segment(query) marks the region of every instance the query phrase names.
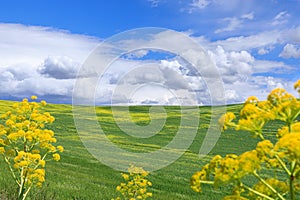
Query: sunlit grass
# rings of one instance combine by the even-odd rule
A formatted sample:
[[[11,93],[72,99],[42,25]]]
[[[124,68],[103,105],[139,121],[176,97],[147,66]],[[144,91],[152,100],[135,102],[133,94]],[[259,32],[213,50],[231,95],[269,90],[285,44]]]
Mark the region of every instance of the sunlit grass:
[[[46,186],[41,190],[35,190],[30,198],[33,199],[110,199],[117,196],[115,188],[122,180],[120,173],[102,164],[91,155],[86,149],[82,143],[77,133],[73,118],[72,109],[71,105],[59,105],[49,104],[46,108],[56,119],[52,127],[56,134],[59,145],[65,146],[65,151],[61,157],[61,161],[57,163],[47,163]],[[192,120],[194,115],[200,115],[200,123],[197,135],[192,144],[185,154],[172,164],[149,175],[149,179],[153,184],[152,190],[153,194],[153,199],[163,200],[168,199],[206,199],[210,200],[220,199],[223,195],[220,191],[213,187],[207,185],[206,193],[198,194],[192,191],[189,183],[191,175],[210,159],[211,155],[218,154],[239,153],[250,149],[255,145],[256,139],[249,139],[247,133],[243,133],[232,131],[222,135],[215,147],[207,157],[200,159],[198,155],[199,150],[209,125],[211,115],[211,111],[210,107],[200,107],[200,113],[193,111],[189,112],[189,116],[181,116]],[[97,107],[96,110],[98,120],[106,135],[110,140],[121,148],[134,152],[150,152],[161,148],[168,144],[174,137],[179,128],[183,128],[188,131],[189,127],[180,127],[180,123],[181,117],[180,108],[175,106],[165,107],[165,111],[149,114],[150,106],[133,106],[128,108],[122,107],[114,107],[113,111],[118,117],[112,116],[112,109],[109,107]],[[122,131],[117,123],[128,122],[127,118],[122,117],[125,111],[130,110],[131,121],[138,126],[147,128],[148,125],[156,120],[166,120],[162,129],[159,133],[154,136],[147,138],[136,138],[129,135]],[[12,199],[15,189],[3,162],[0,158],[0,199]],[[8,110],[13,103],[9,101],[0,101],[0,114]],[[240,104],[226,107],[229,111],[237,112],[241,108]],[[276,128],[270,125],[270,134]],[[227,192],[225,187],[222,192]],[[188,106],[183,109],[189,109]],[[90,137],[87,133],[86,137]]]

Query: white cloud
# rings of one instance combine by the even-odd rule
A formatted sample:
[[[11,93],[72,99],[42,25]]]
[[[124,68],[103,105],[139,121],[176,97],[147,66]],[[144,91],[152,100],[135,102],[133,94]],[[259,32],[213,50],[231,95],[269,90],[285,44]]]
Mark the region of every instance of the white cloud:
[[[284,47],[283,51],[280,54],[281,57],[286,58],[300,58],[300,48],[295,46],[296,45],[290,44],[286,44]]]
[[[16,89],[15,91],[17,95],[21,95],[36,94],[39,96],[44,96],[48,95],[53,96],[57,95],[58,96],[71,97],[72,92],[74,83],[74,80],[68,79],[70,80],[62,80],[51,78],[32,77],[30,78],[25,80],[17,83]]]
[[[76,72],[83,62],[94,48],[99,40],[89,37],[43,27],[37,27],[12,24],[0,24],[0,54],[3,59],[0,62],[0,96],[22,97],[34,94],[51,97],[57,99],[61,98],[68,102],[72,95]],[[208,104],[210,100],[210,95],[204,80],[188,64],[183,62],[179,57],[168,60],[151,62],[147,60],[121,59],[113,63],[105,73],[102,81],[97,89],[96,99],[98,103],[108,103],[113,99],[117,103],[135,103],[170,104],[177,103],[172,91],[178,95],[177,99],[189,104]],[[300,55],[299,48],[295,44],[300,41],[300,27],[294,29],[263,32],[255,35],[234,37],[212,42],[202,36],[194,39],[205,46],[216,65],[223,79],[226,92],[226,99],[228,103],[241,102],[251,95],[256,95],[263,99],[271,89],[278,86],[286,86],[291,83],[283,79],[271,77],[267,73],[285,73],[291,67],[281,62],[265,60],[258,60],[251,54],[253,49],[262,53],[268,53],[276,44],[287,44],[280,56],[287,57],[295,57]],[[153,40],[128,40],[120,44],[126,50],[138,45],[149,47],[163,45],[168,49],[189,48],[180,38],[172,37],[173,44],[167,41],[172,35],[167,31],[153,35]],[[149,52],[141,50],[132,53],[133,58],[139,58],[144,56]],[[250,20],[255,16],[252,12],[241,16],[238,20]],[[151,83],[143,93],[141,89],[135,95],[134,91],[147,83]],[[88,72],[84,72],[85,76],[92,74],[97,77],[96,68]],[[158,86],[165,87],[168,91],[156,89]],[[120,93],[113,93],[118,85]],[[266,73],[266,75],[257,76],[257,73]],[[131,94],[132,99],[127,100]],[[137,70],[138,66],[143,69]]]
[[[266,60],[255,60],[254,65],[254,73],[266,73],[271,72],[280,74],[284,74],[289,72],[289,70],[292,70],[292,67],[282,62]]]
[[[76,78],[77,72],[80,66],[80,63],[76,62],[72,59],[68,57],[64,56],[63,57],[59,56],[60,57],[49,57],[45,59],[38,69],[39,73],[46,76],[47,77],[52,77],[56,79],[72,79]]]
[[[96,94],[98,103],[102,103],[113,102],[117,104],[163,104],[170,105],[174,104],[195,105],[199,103],[194,92],[201,94],[207,93],[203,80],[194,76],[189,76],[189,70],[184,67],[185,64],[175,58],[172,60],[163,60],[159,62],[154,61],[150,63],[144,63],[140,61],[129,61],[120,61],[113,63],[105,74],[107,75],[99,82],[98,89]],[[207,94],[202,95],[201,102],[210,103],[209,95]],[[109,74],[113,74],[117,76],[117,80],[112,85],[110,79],[115,78]],[[118,66],[122,66],[123,72],[116,70]],[[108,87],[113,93],[107,92]]]
[[[282,33],[282,39],[283,39],[290,43],[295,43],[300,44],[300,26],[298,26],[298,27],[287,30]]]
[[[139,50],[132,52],[128,53],[127,55],[126,53],[126,58],[130,59],[135,58],[141,58],[148,54],[149,52],[148,50],[144,49],[140,50]]]
[[[195,9],[203,9],[207,7],[211,2],[211,0],[193,0],[191,4],[190,5],[192,10]]]
[[[269,53],[275,48],[272,46],[265,46],[267,47],[263,47],[258,50],[258,54],[260,55],[264,55]]]
[[[81,63],[88,55],[91,50],[98,44],[99,40],[88,36],[72,34],[68,32],[47,27],[31,26],[27,26],[19,24],[0,24],[0,52],[1,58],[0,63],[0,67],[3,67],[18,63],[27,63],[35,66],[40,64],[43,60],[49,56],[67,56]]]
[[[149,0],[147,1],[151,3],[151,7],[158,7],[158,6],[161,1],[162,0]]]
[[[287,23],[288,21],[289,16],[290,18],[290,14],[288,13],[289,12],[283,11],[279,13],[274,17],[274,18],[272,23],[270,23],[274,26],[275,26]]]
[[[209,49],[215,48],[215,46],[221,46],[226,50],[234,51],[247,50],[251,50],[259,48],[263,48],[273,46],[277,44],[280,44],[284,42],[285,38],[283,35],[284,32],[279,31],[275,30],[276,31],[267,31],[258,33],[258,34],[247,36],[230,37],[223,40],[218,40],[213,42],[207,41],[202,44],[206,44],[206,47]]]
[[[196,12],[197,11],[201,11],[210,9],[209,15],[220,16],[220,13],[229,12],[227,13],[232,12],[231,13],[242,6],[245,8],[249,8],[246,10],[253,10],[253,6],[257,5],[253,2],[248,1],[246,2],[238,0],[232,0],[228,1],[220,0],[185,0],[191,3],[187,4],[187,8],[181,8],[181,11],[186,11],[190,13]],[[184,5],[185,1],[178,1]]]
[[[88,36],[72,34],[68,32],[47,27],[29,26],[18,24],[0,24],[0,53],[1,57],[0,64],[0,70],[1,74],[0,83],[0,95],[3,97],[7,96],[20,97],[27,97],[32,94],[36,94],[41,96],[54,95],[71,97],[74,80],[75,75],[80,63],[84,61],[91,51],[97,44],[99,40]]]
[[[225,23],[228,23],[226,27],[222,28],[216,30],[215,33],[218,33],[231,31],[235,30],[241,26],[242,22],[243,21],[235,17],[231,18],[226,18],[222,20],[224,24]]]
[[[242,51],[238,52],[234,51],[226,52],[221,46],[217,46],[217,48],[213,51],[209,51],[209,53],[212,58],[215,62],[217,67],[218,67],[221,74],[224,82],[227,83],[231,83],[235,82],[239,80],[244,80],[251,76],[253,72],[253,68],[254,58],[246,51]]]
[[[225,92],[225,96],[226,102],[231,103],[229,102],[243,101],[243,99],[238,95],[236,90],[231,89],[227,89]]]
[[[283,74],[291,73],[288,71],[293,69],[293,68],[281,62],[265,60],[258,60],[253,57],[250,52],[243,50],[239,51],[235,51],[225,50],[222,46],[218,46],[214,49],[209,50],[209,54],[212,58],[216,64],[221,74],[226,91],[225,92],[225,98],[227,103],[231,103],[242,102],[249,96],[253,95],[257,96],[261,99],[265,99],[268,93],[273,89],[277,87],[283,87],[287,88],[291,82],[281,78],[275,78],[267,74],[272,73]],[[258,74],[266,74],[265,76],[262,75],[258,76]],[[288,92],[293,92],[290,88]]]
[[[267,77],[263,76],[254,76],[256,77],[251,77],[246,81],[237,81],[232,84],[228,85],[225,85],[226,91],[228,93],[226,97],[228,103],[244,102],[249,96],[255,96],[259,98],[260,100],[264,100],[266,99],[269,92],[277,87],[283,87],[287,88],[286,86],[292,83],[288,83],[281,79],[268,76]]]
[[[217,46],[221,46],[227,51],[238,51],[243,50],[250,51],[255,50],[261,55],[268,54],[274,49],[276,45],[281,45],[294,44],[294,48],[300,44],[300,26],[290,29],[276,30],[260,32],[256,34],[247,36],[243,36],[231,37],[221,40],[213,41],[209,41],[206,37],[201,36],[195,39],[207,49],[212,50]]]
[[[225,18],[221,20],[222,25],[224,23],[228,25],[224,26],[226,27],[220,28],[216,30],[215,31],[216,34],[220,33],[225,32],[233,31],[243,26],[243,24],[245,21],[246,20],[250,20],[254,19],[254,13],[252,12],[239,16],[241,17],[237,17]]]
[[[252,12],[245,14],[240,17],[243,19],[253,20],[254,18],[254,13]]]

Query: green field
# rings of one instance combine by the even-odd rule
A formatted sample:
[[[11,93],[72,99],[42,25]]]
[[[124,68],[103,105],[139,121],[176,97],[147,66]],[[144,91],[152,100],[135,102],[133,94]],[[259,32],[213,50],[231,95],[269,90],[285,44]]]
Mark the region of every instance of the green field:
[[[189,184],[190,178],[194,172],[200,169],[203,164],[207,163],[211,156],[217,154],[224,155],[230,153],[235,153],[239,154],[256,146],[257,139],[244,132],[228,131],[222,134],[217,143],[208,156],[200,159],[198,153],[208,127],[211,116],[211,107],[200,107],[198,112],[190,112],[190,116],[180,116],[180,111],[178,106],[165,107],[167,115],[166,121],[161,131],[156,135],[147,139],[137,139],[126,134],[117,126],[115,120],[119,120],[112,116],[110,107],[96,107],[97,117],[100,124],[108,138],[119,147],[127,150],[136,152],[153,151],[162,147],[170,142],[179,128],[180,120],[181,117],[193,118],[193,115],[200,115],[200,123],[197,135],[189,149],[174,163],[149,175],[149,180],[153,183],[153,187],[149,190],[153,193],[153,199],[161,200],[172,199],[185,200],[204,199],[211,200],[220,199],[227,193],[231,191],[226,188],[220,189],[204,185],[204,193],[198,194],[192,191]],[[119,172],[108,167],[102,164],[87,151],[80,139],[74,124],[72,109],[71,105],[58,105],[50,104],[45,108],[57,119],[51,127],[55,132],[58,141],[58,145],[64,146],[65,150],[61,156],[61,161],[57,162],[48,162],[46,166],[46,182],[44,186],[41,190],[33,190],[29,199],[101,199],[108,200],[117,196],[116,187],[122,180]],[[10,176],[2,159],[0,159],[0,199],[13,199],[16,189]],[[148,111],[150,107],[144,106],[134,106],[129,108],[131,113],[132,120],[138,125],[146,127],[150,122]],[[0,101],[0,114],[8,110],[13,103],[9,101]],[[277,126],[270,124],[266,127],[271,139],[277,130]],[[241,105],[231,105],[227,107],[227,111],[239,112]],[[164,115],[161,113],[155,113],[151,120],[160,120]],[[115,107],[118,113],[121,117],[124,107]],[[182,127],[188,130],[190,127]],[[188,106],[183,109],[189,109]]]

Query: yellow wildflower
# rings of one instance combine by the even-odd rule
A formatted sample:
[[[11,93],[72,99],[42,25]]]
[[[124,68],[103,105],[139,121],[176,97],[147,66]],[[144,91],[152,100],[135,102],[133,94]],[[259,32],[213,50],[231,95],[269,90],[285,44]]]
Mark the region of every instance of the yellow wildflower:
[[[41,167],[45,167],[46,161],[44,160],[40,160],[39,163],[40,166],[41,164]]]
[[[300,78],[294,85],[294,89],[299,93],[300,93]]]
[[[61,146],[57,146],[57,150],[60,152],[63,152],[64,150],[65,149]]]
[[[245,102],[245,104],[256,104],[260,101],[259,100],[258,98],[254,96],[252,96],[248,97],[248,98]]]
[[[122,183],[116,187],[116,190],[121,193],[124,198],[127,199],[147,199],[147,198],[152,196],[152,192],[147,192],[147,188],[153,185],[152,184],[152,183],[145,178],[149,174],[143,168],[134,166],[135,165],[131,165],[128,169],[128,173],[121,173],[122,176],[126,183]],[[119,197],[115,199],[122,199]]]
[[[53,155],[53,160],[58,161],[60,160],[60,155],[56,153],[54,154]]]
[[[42,106],[46,106],[47,104],[47,102],[43,100],[40,102]]]
[[[221,128],[222,126],[222,130],[226,130],[228,126],[234,126],[234,123],[232,121],[237,117],[233,114],[235,113],[229,112],[225,113],[227,114],[222,115],[218,122],[220,126]]]
[[[34,95],[32,96],[31,97],[32,100],[36,100],[37,98],[38,97]]]
[[[3,154],[5,151],[4,147],[0,147],[0,154]]]

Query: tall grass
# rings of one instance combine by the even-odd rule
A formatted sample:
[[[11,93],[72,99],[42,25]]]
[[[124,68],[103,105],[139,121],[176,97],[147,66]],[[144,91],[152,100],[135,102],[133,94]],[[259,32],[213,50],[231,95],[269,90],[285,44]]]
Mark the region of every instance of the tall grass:
[[[46,183],[41,190],[35,189],[28,199],[110,199],[117,196],[115,187],[122,181],[120,173],[109,167],[102,164],[89,153],[82,143],[76,131],[73,118],[71,105],[61,105],[49,104],[46,108],[56,119],[52,126],[57,138],[58,144],[65,147],[65,152],[62,154],[60,162],[47,163],[46,168]],[[244,133],[232,131],[222,135],[211,153],[204,158],[200,159],[198,153],[206,132],[208,128],[211,115],[211,107],[200,107],[200,113],[196,113],[190,112],[191,116],[184,116],[192,119],[194,114],[200,114],[200,123],[197,135],[189,149],[178,160],[167,167],[154,172],[149,175],[149,179],[153,184],[152,190],[153,194],[153,199],[162,200],[171,199],[186,200],[203,199],[212,200],[219,199],[224,196],[221,192],[226,193],[226,187],[221,191],[211,186],[203,191],[209,191],[199,195],[191,190],[189,182],[192,174],[208,161],[210,157],[216,154],[224,155],[230,153],[239,153],[251,149],[255,145],[256,139],[254,138],[249,140]],[[173,106],[165,108],[167,112],[167,120],[162,130],[156,136],[146,139],[138,139],[129,136],[125,133],[117,126],[116,121],[121,119],[116,119],[112,116],[110,107],[97,107],[96,110],[98,119],[106,135],[117,145],[122,148],[132,151],[140,152],[145,151],[152,151],[160,148],[167,144],[171,141],[179,127],[180,117],[179,107]],[[0,199],[14,199],[16,190],[10,176],[2,159],[0,159]],[[129,108],[132,120],[137,124],[145,127],[151,122],[148,113],[150,107],[144,106],[133,106]],[[13,103],[10,101],[0,101],[0,114],[8,110]],[[227,106],[228,110],[236,112],[240,109],[240,105]],[[164,113],[156,113],[151,120],[160,120]],[[120,107],[118,116],[122,116],[124,108]],[[269,133],[275,130],[274,126],[270,125]]]

